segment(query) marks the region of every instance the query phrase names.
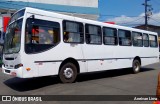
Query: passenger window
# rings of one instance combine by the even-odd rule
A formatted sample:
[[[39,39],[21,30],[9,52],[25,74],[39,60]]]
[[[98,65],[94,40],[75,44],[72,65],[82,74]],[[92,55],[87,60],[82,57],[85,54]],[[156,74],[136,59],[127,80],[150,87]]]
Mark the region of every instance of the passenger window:
[[[86,24],[85,28],[86,38],[86,43],[89,44],[95,44],[99,45],[102,44],[102,40],[101,27],[99,26],[92,25]]]
[[[103,29],[103,41],[105,45],[117,45],[118,41],[117,43],[117,29],[105,27]]]
[[[132,31],[132,35],[133,39],[132,37],[133,42],[133,46],[143,47],[142,34],[143,33],[133,32]]]
[[[39,26],[34,25],[36,26],[33,26],[32,31],[32,43],[37,44],[53,44],[57,42],[54,42],[54,33],[53,35],[54,31],[53,28],[49,27]]]
[[[41,20],[37,19],[31,20],[32,19],[27,19],[26,27],[25,38],[25,49],[26,53],[32,53],[44,51],[54,46],[60,42],[60,27],[59,23],[50,21]]]
[[[143,37],[143,43],[144,47],[149,47],[149,39],[148,34],[145,34],[144,32]]]
[[[157,41],[157,36],[151,35],[149,35],[150,47],[157,47],[158,46]]]
[[[69,21],[63,21],[63,33],[64,31],[63,36],[63,41],[67,43],[83,43],[84,41],[84,28],[82,23]]]
[[[119,45],[124,46],[131,46],[132,45],[131,42],[131,32],[126,30],[118,30],[119,41]]]

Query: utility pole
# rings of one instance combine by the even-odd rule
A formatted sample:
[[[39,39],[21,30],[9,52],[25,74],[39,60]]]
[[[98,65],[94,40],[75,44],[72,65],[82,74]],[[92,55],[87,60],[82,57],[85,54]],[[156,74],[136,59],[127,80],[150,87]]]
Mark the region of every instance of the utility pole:
[[[148,4],[148,1],[151,1],[149,0],[145,0],[145,3],[141,4],[145,6],[145,29],[148,30],[148,21],[150,15],[151,17],[152,13],[151,11],[153,10],[152,6]]]
[[[148,4],[148,0],[145,0],[145,27],[147,31],[148,29],[148,19],[147,10]]]

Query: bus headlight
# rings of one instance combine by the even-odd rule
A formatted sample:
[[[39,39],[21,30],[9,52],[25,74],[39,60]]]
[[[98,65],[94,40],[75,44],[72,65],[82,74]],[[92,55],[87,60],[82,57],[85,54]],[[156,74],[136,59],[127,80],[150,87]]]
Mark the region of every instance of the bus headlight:
[[[18,68],[23,66],[23,64],[17,64],[16,66],[15,64],[15,69],[19,69]]]

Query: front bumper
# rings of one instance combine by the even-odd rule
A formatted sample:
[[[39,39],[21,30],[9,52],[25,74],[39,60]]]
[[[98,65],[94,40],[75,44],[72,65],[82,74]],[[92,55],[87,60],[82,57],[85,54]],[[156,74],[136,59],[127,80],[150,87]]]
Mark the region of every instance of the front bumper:
[[[2,65],[2,66],[2,72],[5,74],[10,75],[16,77],[23,78],[22,67],[15,69],[9,69],[3,66],[5,65]]]

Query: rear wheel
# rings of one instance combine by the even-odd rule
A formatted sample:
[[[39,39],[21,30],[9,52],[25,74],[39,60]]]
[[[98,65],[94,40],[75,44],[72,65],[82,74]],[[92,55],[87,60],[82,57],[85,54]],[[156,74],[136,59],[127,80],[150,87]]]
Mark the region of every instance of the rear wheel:
[[[75,80],[77,76],[77,67],[72,63],[67,63],[63,65],[60,70],[59,74],[60,80],[64,83],[73,83]]]
[[[140,72],[140,69],[141,65],[138,59],[137,61],[136,58],[133,62],[132,67],[133,73],[135,73],[135,74]]]

